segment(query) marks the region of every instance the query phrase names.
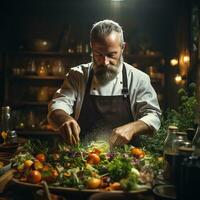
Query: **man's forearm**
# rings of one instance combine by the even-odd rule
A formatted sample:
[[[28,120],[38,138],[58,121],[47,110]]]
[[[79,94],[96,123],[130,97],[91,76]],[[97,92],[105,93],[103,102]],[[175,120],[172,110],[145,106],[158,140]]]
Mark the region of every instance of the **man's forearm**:
[[[57,109],[53,111],[49,114],[48,119],[49,123],[56,129],[57,129],[70,118],[70,115],[69,115],[64,111],[60,109]]]
[[[148,126],[147,124],[140,120],[134,122],[132,122],[133,132],[133,136],[136,135],[142,135],[140,134],[144,135],[147,135],[152,136],[154,132],[154,131],[153,127]]]

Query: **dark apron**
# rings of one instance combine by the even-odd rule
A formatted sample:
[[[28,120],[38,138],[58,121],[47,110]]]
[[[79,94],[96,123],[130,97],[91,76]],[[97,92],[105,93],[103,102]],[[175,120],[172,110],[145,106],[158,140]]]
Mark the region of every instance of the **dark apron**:
[[[78,121],[79,125],[81,129],[80,138],[87,141],[90,140],[104,139],[108,139],[111,134],[113,129],[133,121],[134,120],[131,111],[130,101],[127,84],[127,78],[126,69],[124,65],[122,70],[123,76],[123,84],[122,95],[114,96],[104,96],[90,95],[90,92],[93,75],[93,68],[90,72],[83,102],[82,107]],[[139,144],[139,139],[137,135],[131,143],[136,146],[140,145]]]

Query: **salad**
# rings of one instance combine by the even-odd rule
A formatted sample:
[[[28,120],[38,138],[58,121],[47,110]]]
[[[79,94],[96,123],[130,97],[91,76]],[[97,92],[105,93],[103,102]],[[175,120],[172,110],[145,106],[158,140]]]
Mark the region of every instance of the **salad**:
[[[110,150],[108,143],[104,141],[91,142],[90,144],[85,145],[69,146],[65,144],[59,144],[57,149],[52,152],[47,148],[49,147],[43,145],[39,142],[29,140],[24,147],[24,151],[22,151],[12,159],[12,165],[15,170],[14,178],[20,181],[35,184],[39,184],[43,181],[46,181],[48,185],[53,186],[77,188],[78,189],[96,189],[109,191],[118,190],[123,190],[128,191],[142,189],[151,189],[155,175],[159,168],[160,164],[160,160],[149,153],[140,148],[129,145],[125,145],[121,147],[114,148]]]

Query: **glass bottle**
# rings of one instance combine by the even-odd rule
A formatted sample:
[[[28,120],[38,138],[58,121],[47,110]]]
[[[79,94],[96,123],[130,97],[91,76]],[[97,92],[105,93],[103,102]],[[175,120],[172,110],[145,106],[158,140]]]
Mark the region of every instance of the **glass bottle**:
[[[173,182],[173,161],[176,154],[173,149],[173,145],[172,147],[173,142],[176,138],[176,134],[178,130],[179,129],[175,126],[169,126],[167,136],[164,142],[163,148],[164,166],[163,176],[166,181]]]
[[[192,141],[192,145],[194,149],[194,151],[193,155],[200,156],[200,125],[198,125],[196,132]]]
[[[52,68],[52,74],[55,76],[64,76],[65,74],[65,69],[63,64],[61,60],[56,60],[53,65]]]
[[[47,76],[48,74],[47,75],[48,71],[44,61],[43,60],[39,66],[38,65],[37,74],[39,76]]]
[[[27,74],[30,75],[35,75],[36,71],[36,66],[35,61],[36,60],[32,59],[28,62],[27,70]]]
[[[7,143],[9,138],[10,138],[9,134],[11,133],[12,127],[11,111],[10,107],[8,106],[3,106],[5,107],[1,107],[0,120],[0,131],[1,135],[0,139],[1,143]]]

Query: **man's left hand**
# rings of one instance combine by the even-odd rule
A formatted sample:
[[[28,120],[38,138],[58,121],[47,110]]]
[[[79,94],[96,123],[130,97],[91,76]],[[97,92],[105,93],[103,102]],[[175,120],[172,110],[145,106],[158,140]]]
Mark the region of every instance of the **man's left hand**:
[[[137,120],[139,121],[132,122],[116,128],[114,129],[113,129],[109,142],[111,147],[116,146],[121,146],[130,142],[130,141],[135,138],[133,137],[139,134],[147,134],[151,135],[153,134],[153,130],[152,127],[150,127],[142,121],[141,120]]]

